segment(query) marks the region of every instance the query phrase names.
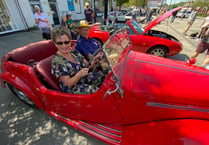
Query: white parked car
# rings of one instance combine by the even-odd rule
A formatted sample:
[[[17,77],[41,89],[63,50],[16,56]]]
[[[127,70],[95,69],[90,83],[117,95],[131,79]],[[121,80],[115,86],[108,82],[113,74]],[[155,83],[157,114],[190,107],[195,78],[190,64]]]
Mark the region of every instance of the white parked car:
[[[131,11],[127,13],[126,12],[125,17],[126,21],[133,19],[132,18],[132,11]]]
[[[182,16],[184,18],[188,18],[191,13],[191,10],[186,10],[182,9],[184,10],[179,11],[176,16],[177,17],[181,18]]]
[[[108,19],[109,17],[109,21],[114,21],[115,19],[118,23],[118,21],[121,22],[125,22],[126,18],[125,20],[125,16],[122,12],[118,11],[111,11],[113,12],[109,12]]]

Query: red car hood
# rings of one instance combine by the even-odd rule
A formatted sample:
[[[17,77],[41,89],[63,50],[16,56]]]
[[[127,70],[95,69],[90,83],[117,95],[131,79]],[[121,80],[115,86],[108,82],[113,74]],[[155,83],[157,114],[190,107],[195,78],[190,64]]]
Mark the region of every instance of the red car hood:
[[[148,31],[153,27],[168,17],[172,15],[173,12],[178,10],[184,7],[178,7],[176,8],[175,8],[162,15],[158,17],[146,26],[145,31],[141,34],[144,34]]]

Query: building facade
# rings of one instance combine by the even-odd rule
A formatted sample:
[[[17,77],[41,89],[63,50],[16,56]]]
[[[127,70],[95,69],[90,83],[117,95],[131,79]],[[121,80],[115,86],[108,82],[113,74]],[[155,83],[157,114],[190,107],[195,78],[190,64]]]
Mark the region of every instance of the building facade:
[[[102,13],[104,12],[104,0],[0,0],[0,35],[3,34],[12,32],[17,31],[26,30],[37,26],[33,17],[34,13],[35,13],[34,6],[38,5],[43,13],[45,13],[45,14],[52,25],[59,25],[61,20],[61,17],[69,13],[72,14],[72,18],[74,21],[78,20],[85,19],[84,10],[85,6],[84,6],[86,2],[89,2],[90,6],[96,11]],[[114,6],[115,0],[108,0],[109,8],[109,9],[116,6]]]
[[[152,7],[156,8],[160,6],[165,0],[147,0],[147,7]]]
[[[45,14],[52,25],[58,25],[60,24],[60,20],[62,15],[66,15],[67,13],[71,13],[74,20],[84,19],[84,0],[0,0],[0,34],[8,33],[11,32],[15,31],[26,30],[28,29],[36,26],[33,16],[35,11],[34,10],[34,5],[39,5],[39,8],[40,6],[42,12],[45,13]]]

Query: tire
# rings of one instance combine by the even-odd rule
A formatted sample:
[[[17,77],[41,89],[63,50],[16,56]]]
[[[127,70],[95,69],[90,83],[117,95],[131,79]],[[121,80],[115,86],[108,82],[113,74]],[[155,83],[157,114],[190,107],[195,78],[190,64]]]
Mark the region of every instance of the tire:
[[[17,97],[19,99],[24,103],[29,106],[33,108],[37,108],[37,106],[35,104],[25,93],[18,89],[14,86],[10,84],[7,84],[8,87]]]
[[[168,52],[166,48],[162,46],[156,46],[151,48],[150,48],[147,53],[153,55],[161,57],[163,57],[167,58],[168,56]]]
[[[99,39],[98,38],[94,38],[99,46],[100,49],[103,45],[103,42]]]

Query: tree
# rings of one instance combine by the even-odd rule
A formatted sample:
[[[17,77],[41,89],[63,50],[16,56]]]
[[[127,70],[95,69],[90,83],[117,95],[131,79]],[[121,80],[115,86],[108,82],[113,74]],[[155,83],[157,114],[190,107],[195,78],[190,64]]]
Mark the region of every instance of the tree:
[[[125,6],[128,7],[134,6],[138,7],[142,7],[146,6],[147,2],[147,0],[129,0],[129,3],[126,3]]]
[[[195,0],[193,4],[194,7],[199,7],[197,6],[204,7],[205,6],[209,8],[209,1],[207,0]]]
[[[129,3],[129,0],[117,0],[117,6],[119,6],[119,10],[120,10],[122,5],[125,3]]]

